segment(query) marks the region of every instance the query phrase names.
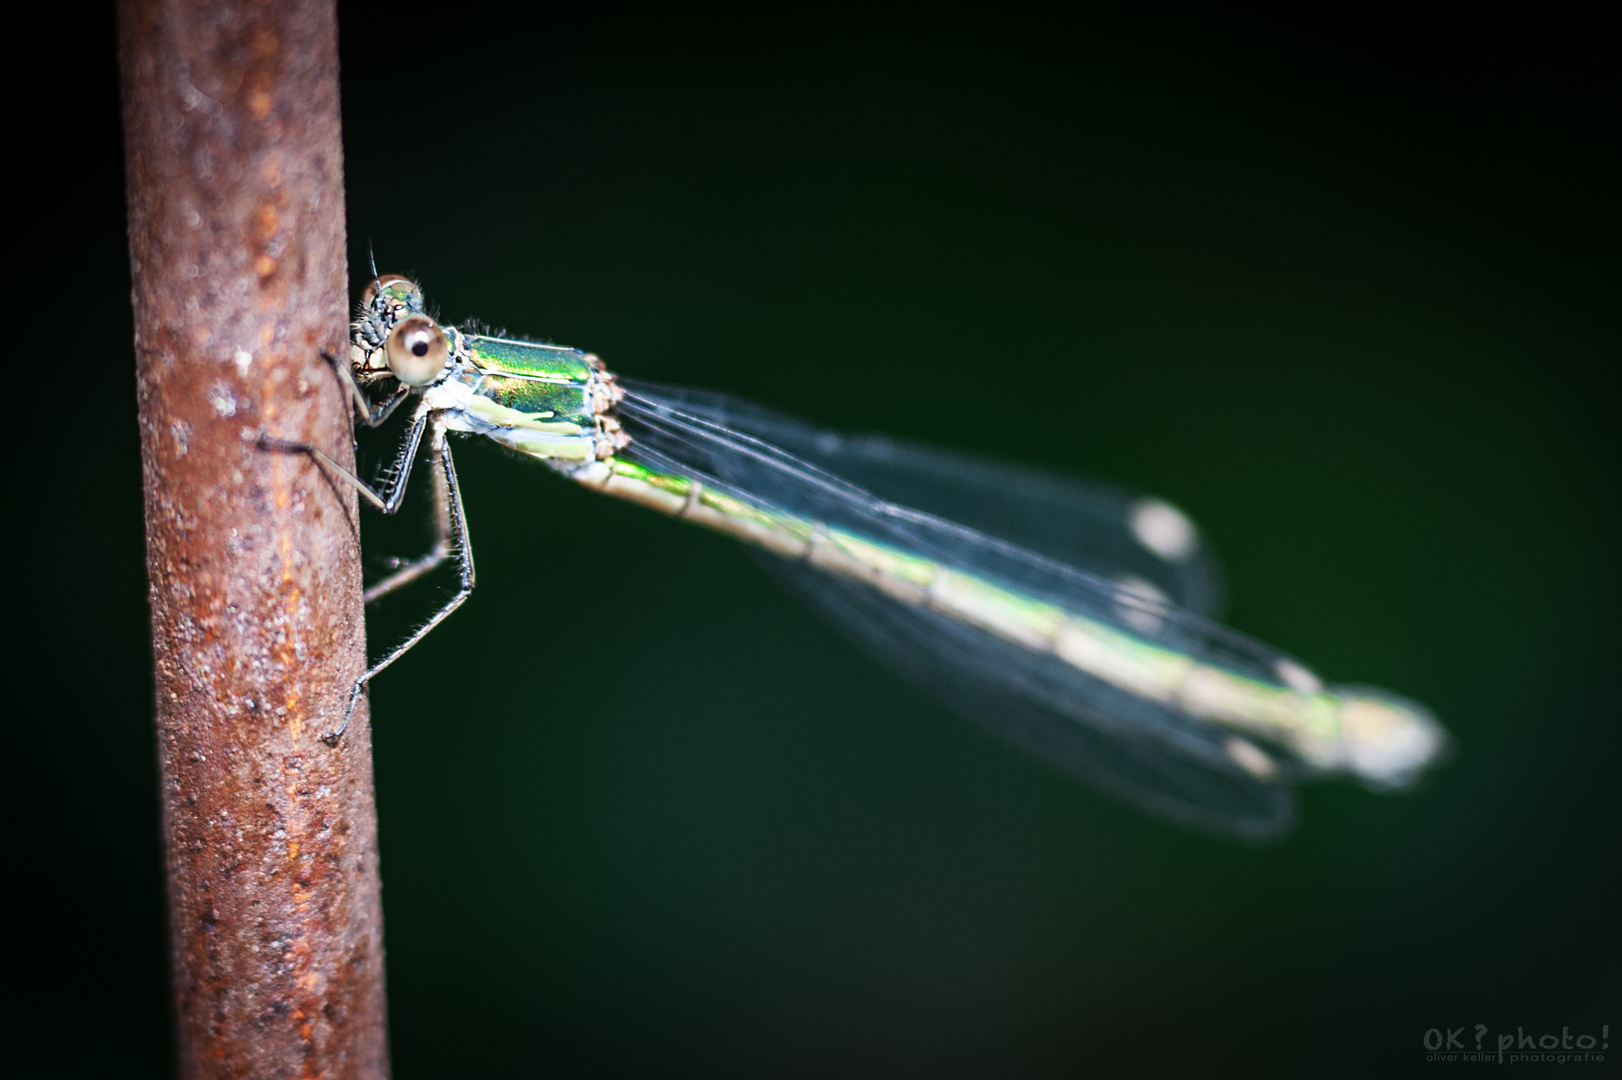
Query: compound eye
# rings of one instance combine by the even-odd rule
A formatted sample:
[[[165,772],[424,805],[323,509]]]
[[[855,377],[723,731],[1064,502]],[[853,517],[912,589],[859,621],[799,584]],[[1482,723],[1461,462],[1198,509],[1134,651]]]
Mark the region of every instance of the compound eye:
[[[362,298],[362,307],[370,309],[381,294],[409,307],[421,307],[421,291],[415,283],[405,276],[396,274],[385,274],[375,279],[367,285]]]
[[[444,371],[449,357],[448,343],[443,332],[432,319],[424,315],[414,315],[400,321],[389,334],[385,346],[386,359],[390,370],[401,383],[410,386],[423,386],[433,381]]]

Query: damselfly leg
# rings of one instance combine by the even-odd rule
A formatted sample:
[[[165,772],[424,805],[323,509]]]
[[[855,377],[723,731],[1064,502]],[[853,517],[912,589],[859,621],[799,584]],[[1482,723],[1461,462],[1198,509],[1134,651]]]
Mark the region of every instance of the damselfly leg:
[[[348,728],[359,699],[372,678],[400,658],[466,600],[474,586],[474,563],[468,539],[460,489],[444,426],[436,422],[434,412],[428,411],[414,420],[400,447],[381,492],[371,486],[315,445],[277,439],[261,434],[260,444],[263,449],[304,454],[355,488],[371,505],[386,514],[395,515],[404,500],[408,480],[425,432],[428,436],[435,495],[436,537],[428,554],[405,563],[386,578],[367,589],[363,599],[368,604],[429,573],[454,555],[459,577],[459,590],[431,617],[362,674],[352,686],[341,725],[321,737],[328,746],[335,746]]]

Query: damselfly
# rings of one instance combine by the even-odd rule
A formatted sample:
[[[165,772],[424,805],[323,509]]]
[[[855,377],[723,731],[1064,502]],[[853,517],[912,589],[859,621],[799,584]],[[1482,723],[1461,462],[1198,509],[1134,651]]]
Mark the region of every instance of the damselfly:
[[[1292,782],[1327,775],[1353,776],[1375,790],[1406,787],[1444,751],[1446,735],[1424,708],[1377,689],[1326,686],[1299,661],[1208,620],[1215,593],[1210,562],[1191,522],[1168,503],[971,456],[930,450],[885,438],[840,436],[724,396],[619,380],[594,356],[575,349],[468,332],[436,322],[413,281],[393,275],[374,279],[358,310],[348,362],[334,361],[364,423],[375,428],[408,399],[418,404],[392,467],[375,489],[311,446],[266,440],[267,446],[304,451],[348,479],[376,507],[391,515],[400,508],[413,463],[426,443],[435,483],[438,539],[429,554],[401,566],[365,593],[373,601],[451,559],[460,574],[460,589],[437,613],[354,682],[344,718],[324,739],[336,746],[365,687],[463,602],[474,588],[473,560],[448,432],[476,433],[534,458],[578,484],[754,544],[773,571],[868,648],[969,719],[1042,760],[1162,817],[1216,832],[1258,838],[1281,832],[1293,816]]]

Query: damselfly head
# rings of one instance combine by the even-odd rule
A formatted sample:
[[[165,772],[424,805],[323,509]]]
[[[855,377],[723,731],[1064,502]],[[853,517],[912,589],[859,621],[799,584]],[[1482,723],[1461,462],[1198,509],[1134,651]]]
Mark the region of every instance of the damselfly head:
[[[402,275],[391,274],[377,276],[367,287],[363,294],[362,305],[368,309],[374,309],[379,298],[383,298],[388,307],[401,306],[413,311],[420,311],[422,306],[422,293],[419,285]]]
[[[435,367],[431,361],[436,350],[431,339],[438,332],[441,355],[445,352],[442,333],[424,313],[422,291],[414,281],[402,275],[391,274],[376,276],[365,290],[352,329],[351,363],[357,376],[371,378],[393,373],[408,385],[423,385],[435,378],[444,367],[443,360]],[[395,332],[401,325],[423,318],[434,330],[428,334],[419,333],[409,342],[396,339]]]
[[[431,383],[443,373],[449,358],[449,346],[444,332],[432,318],[420,313],[406,317],[394,325],[386,340],[384,351],[388,368],[403,385],[417,387]]]

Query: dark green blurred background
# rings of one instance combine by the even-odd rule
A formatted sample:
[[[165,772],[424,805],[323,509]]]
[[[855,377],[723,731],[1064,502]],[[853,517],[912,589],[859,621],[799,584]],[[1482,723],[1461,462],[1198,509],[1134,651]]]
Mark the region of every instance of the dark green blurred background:
[[[1458,740],[1458,758],[1411,795],[1380,797],[1345,783],[1308,788],[1294,835],[1258,850],[1175,831],[1028,763],[902,684],[779,590],[733,543],[573,489],[539,467],[472,444],[459,456],[482,586],[469,605],[373,690],[393,1051],[400,1078],[610,1070],[717,1075],[867,1073],[984,1075],[1204,1071],[1445,1074],[1422,1059],[1427,1028],[1618,1030],[1616,410],[1608,379],[1617,357],[1616,119],[1577,44],[1499,27],[1494,41],[1371,29],[1266,46],[1244,26],[1161,26],[913,31],[608,21],[583,29],[468,3],[418,19],[399,5],[342,9],[351,265],[419,274],[440,311],[591,349],[629,375],[726,390],[827,425],[1000,453],[1161,493],[1200,521],[1226,566],[1231,625],[1301,656],[1333,680],[1382,684],[1431,705]],[[13,596],[46,660],[29,664],[18,766],[42,790],[24,818],[32,958],[21,962],[43,1008],[32,1035],[61,1073],[163,1074],[169,1050],[142,533],[112,24],[74,27],[85,64],[59,98],[40,213],[50,242],[29,253],[27,345],[79,375],[71,417],[35,406],[13,513],[38,523]],[[424,523],[367,521],[369,557],[416,551]],[[375,615],[374,650],[434,602],[427,587]],[[571,656],[539,610],[577,611]],[[585,553],[597,570],[588,582],[559,569]]]

